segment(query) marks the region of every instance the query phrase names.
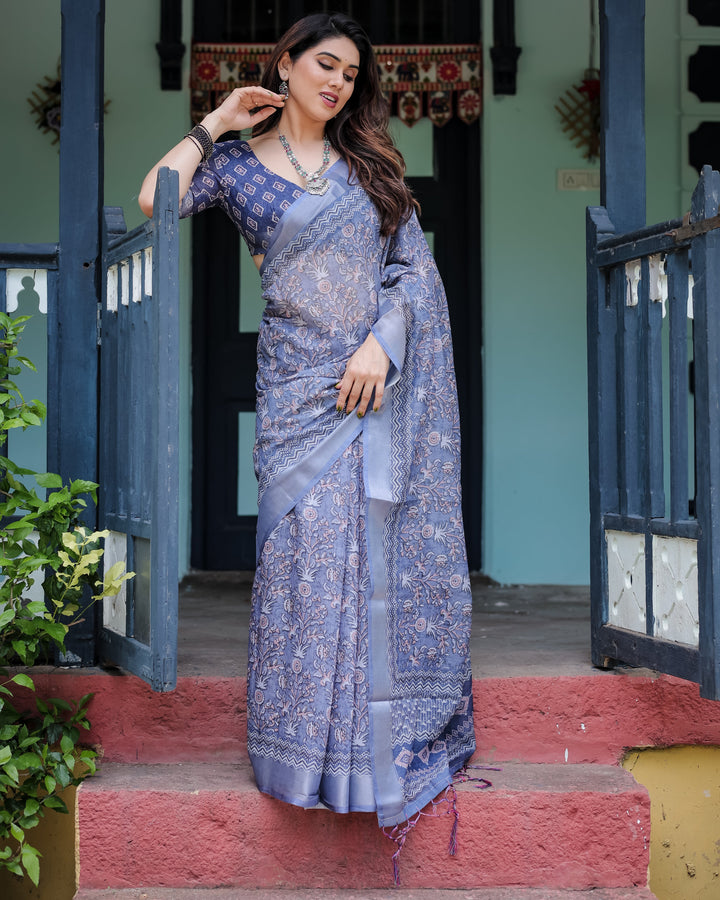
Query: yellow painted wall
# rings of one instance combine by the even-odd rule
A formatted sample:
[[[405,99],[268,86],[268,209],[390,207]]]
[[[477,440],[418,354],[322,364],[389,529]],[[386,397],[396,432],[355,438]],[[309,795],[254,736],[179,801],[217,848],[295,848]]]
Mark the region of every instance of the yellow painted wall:
[[[75,817],[76,788],[70,787],[61,795],[70,812],[66,815],[51,809],[35,828],[27,833],[28,843],[38,848],[43,855],[40,864],[40,881],[38,887],[34,886],[28,878],[22,879],[0,870],[0,899],[5,900],[72,900],[76,890],[75,831]]]
[[[683,746],[670,748],[633,751],[626,756],[623,765],[648,790],[651,799],[650,888],[659,900],[717,900],[720,896],[720,747]]]

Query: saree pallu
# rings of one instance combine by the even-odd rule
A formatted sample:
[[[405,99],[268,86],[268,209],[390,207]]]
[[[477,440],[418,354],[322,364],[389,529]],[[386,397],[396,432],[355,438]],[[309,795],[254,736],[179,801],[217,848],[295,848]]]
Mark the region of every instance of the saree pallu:
[[[436,267],[415,215],[389,239],[380,238],[377,211],[361,187],[350,183],[344,161],[329,169],[330,188],[323,196],[304,194],[279,220],[261,270],[265,309],[259,333],[255,465],[259,483],[258,556],[250,631],[248,679],[248,748],[259,790],[306,808],[319,803],[337,811],[376,811],[381,826],[401,824],[443,791],[475,750],[469,653],[471,599],[461,513],[459,424],[446,299]],[[372,331],[392,360],[382,406],[362,417],[337,412],[337,386],[348,360]]]

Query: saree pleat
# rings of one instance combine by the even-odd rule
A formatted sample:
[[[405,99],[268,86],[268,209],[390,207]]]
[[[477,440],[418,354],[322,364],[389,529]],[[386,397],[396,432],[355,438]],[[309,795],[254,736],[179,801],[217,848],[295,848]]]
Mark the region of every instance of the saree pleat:
[[[320,802],[339,812],[375,809],[369,748],[367,626],[367,601],[368,585],[361,440],[352,444],[274,530],[264,546],[256,574],[251,621],[248,698],[249,750],[254,759],[259,789],[299,805],[312,806]]]

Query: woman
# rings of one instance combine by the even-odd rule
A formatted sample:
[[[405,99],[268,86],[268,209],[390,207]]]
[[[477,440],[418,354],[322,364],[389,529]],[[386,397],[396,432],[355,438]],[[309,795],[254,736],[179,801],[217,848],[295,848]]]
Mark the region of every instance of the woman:
[[[261,86],[237,89],[156,165],[143,184],[139,204],[150,216],[157,169],[166,165],[179,171],[182,216],[221,205],[239,228],[260,270],[266,306],[259,332],[255,462],[259,483],[257,561],[250,632],[248,695],[248,747],[259,790],[304,808],[322,804],[338,812],[375,811],[382,827],[405,822],[445,789],[475,749],[468,647],[471,600],[460,508],[459,430],[450,334],[443,288],[402,177],[404,165],[387,132],[388,115],[370,42],[360,26],[345,16],[318,14],[300,20],[280,39],[268,63]],[[214,144],[221,134],[253,127],[253,139]]]

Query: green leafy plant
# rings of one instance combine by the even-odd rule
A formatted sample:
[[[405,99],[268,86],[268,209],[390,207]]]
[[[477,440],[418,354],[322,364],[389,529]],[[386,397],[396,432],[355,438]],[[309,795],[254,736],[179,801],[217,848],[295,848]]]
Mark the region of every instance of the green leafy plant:
[[[80,522],[88,494],[96,503],[96,483],[79,479],[65,485],[59,475],[21,468],[6,456],[0,455],[0,720],[0,867],[38,883],[40,852],[26,840],[26,832],[35,827],[48,808],[68,812],[60,793],[68,786],[77,785],[95,770],[96,750],[80,746],[81,731],[90,729],[86,711],[92,695],[85,695],[76,704],[59,699],[35,698],[36,712],[21,711],[12,703],[17,688],[36,690],[31,674],[10,671],[10,667],[28,667],[54,659],[55,652],[64,652],[66,635],[90,603],[118,593],[124,580],[134,573],[124,573],[122,561],[108,569],[101,581],[96,575],[103,553],[101,542],[109,532],[91,531]],[[7,431],[41,425],[47,410],[38,400],[26,402],[13,379],[25,368],[35,370],[34,364],[18,353],[18,342],[29,316],[13,318],[0,311],[0,451],[7,448]],[[42,578],[43,599],[32,599],[31,587]],[[43,496],[31,484],[33,479]]]

